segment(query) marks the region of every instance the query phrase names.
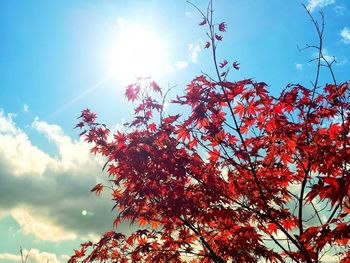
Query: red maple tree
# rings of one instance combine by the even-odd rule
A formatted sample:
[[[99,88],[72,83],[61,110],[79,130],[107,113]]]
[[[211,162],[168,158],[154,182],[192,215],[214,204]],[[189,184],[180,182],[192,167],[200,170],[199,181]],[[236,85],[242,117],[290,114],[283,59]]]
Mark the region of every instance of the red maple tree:
[[[119,213],[114,222],[115,230],[105,233],[98,243],[87,242],[81,245],[69,262],[242,262],[321,262],[323,256],[328,253],[343,262],[349,262],[350,214],[349,132],[350,124],[349,82],[337,83],[332,68],[332,62],[326,60],[322,51],[324,24],[317,21],[308,13],[318,33],[319,39],[316,77],[310,88],[299,85],[288,85],[277,98],[268,93],[266,83],[248,79],[232,82],[228,80],[229,70],[239,70],[238,62],[218,61],[217,46],[227,28],[226,23],[214,23],[211,1],[205,13],[198,9],[203,18],[199,25],[208,27],[208,39],[204,47],[211,50],[216,74],[215,78],[204,74],[194,78],[188,85],[183,95],[172,102],[191,109],[191,114],[166,116],[163,110],[166,95],[154,80],[141,79],[126,88],[126,96],[129,101],[136,102],[135,117],[128,125],[128,131],[112,133],[107,127],[96,122],[96,115],[86,108],[82,113],[77,127],[82,128],[86,141],[93,144],[92,152],[107,157],[106,167],[112,187],[112,198]],[[330,71],[331,83],[319,88],[320,69],[323,64]],[[120,221],[132,222],[133,234],[125,235],[117,231]],[[98,184],[92,190],[99,194],[103,191],[103,184]]]

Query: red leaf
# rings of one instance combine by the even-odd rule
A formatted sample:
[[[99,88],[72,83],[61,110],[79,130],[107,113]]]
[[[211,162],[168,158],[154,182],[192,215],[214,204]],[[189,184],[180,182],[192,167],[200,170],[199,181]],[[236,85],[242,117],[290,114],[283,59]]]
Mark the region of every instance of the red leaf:
[[[206,24],[207,20],[205,17],[204,17],[202,21],[197,24],[200,26],[202,26]]]
[[[100,194],[103,190],[103,185],[101,183],[97,184],[92,190],[91,188],[91,192],[96,192],[97,195],[101,195]]]
[[[176,132],[177,134],[177,140],[184,142],[186,139],[190,139],[190,134],[187,128],[180,125],[177,125],[177,129],[178,128]]]
[[[118,217],[114,220],[113,225],[116,229],[117,228],[120,222],[120,218]]]
[[[189,149],[191,149],[197,146],[198,145],[198,141],[195,137],[193,140],[188,143]]]
[[[215,163],[219,159],[220,155],[220,150],[218,150],[214,148],[213,150],[208,152],[210,156],[209,159],[210,160]]]
[[[239,70],[240,66],[239,68],[239,64],[236,60],[236,62],[234,62],[232,66],[233,66],[234,69]]]
[[[277,230],[278,228],[276,224],[272,223],[268,224],[268,225],[267,229],[270,234],[277,234]]]
[[[219,41],[222,41],[223,37],[222,39],[222,36],[215,34],[215,38]]]
[[[163,123],[170,124],[176,121],[180,116],[178,113],[177,115],[171,116],[168,117],[163,119],[163,121],[162,119]]]
[[[227,60],[224,60],[223,62],[219,64],[220,69],[221,68],[225,67],[228,63]]]
[[[129,101],[131,100],[132,102],[136,99],[138,94],[140,90],[140,86],[139,85],[135,85],[133,84],[128,86],[127,87],[125,93],[125,95]]]
[[[203,47],[205,48],[209,48],[211,44],[209,43],[211,42],[206,42],[205,46]]]
[[[235,115],[237,112],[241,118],[242,117],[245,111],[245,108],[243,104],[241,103],[237,103],[238,104],[234,107],[234,111]]]
[[[78,257],[79,258],[84,256],[85,254],[85,247],[82,247],[81,250],[74,250],[76,257]]]
[[[148,129],[152,132],[156,131],[156,127],[157,127],[155,123],[152,123],[148,125]]]
[[[279,105],[275,105],[273,110],[275,110],[273,111],[277,114],[283,114],[283,107],[280,103]]]
[[[226,32],[226,30],[227,26],[225,22],[223,22],[219,24],[219,31]]]
[[[162,93],[161,90],[160,86],[154,81],[153,80],[150,84],[150,87],[155,91],[161,94]]]

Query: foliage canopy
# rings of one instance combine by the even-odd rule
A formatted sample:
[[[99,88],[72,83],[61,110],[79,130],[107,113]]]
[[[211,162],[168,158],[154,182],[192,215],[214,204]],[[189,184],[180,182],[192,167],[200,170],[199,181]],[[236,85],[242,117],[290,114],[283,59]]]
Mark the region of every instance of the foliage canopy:
[[[323,254],[330,253],[343,262],[349,262],[350,258],[348,243],[350,236],[350,208],[349,135],[350,121],[349,82],[338,83],[332,69],[332,62],[326,60],[322,52],[324,19],[317,21],[308,13],[318,33],[319,41],[318,46],[309,46],[317,49],[318,53],[315,79],[309,87],[290,83],[277,98],[269,94],[266,83],[248,79],[229,81],[230,70],[239,70],[238,62],[218,61],[217,48],[227,28],[226,22],[214,24],[212,2],[206,11],[198,10],[203,18],[199,24],[208,28],[205,48],[211,51],[216,77],[211,77],[205,74],[195,77],[188,85],[183,95],[179,96],[171,102],[192,109],[188,115],[164,115],[164,104],[167,95],[155,81],[147,78],[141,78],[126,88],[125,94],[128,100],[135,103],[135,117],[127,126],[127,131],[112,133],[106,126],[96,122],[96,115],[87,109],[82,112],[77,127],[83,129],[82,136],[93,145],[91,152],[107,157],[106,167],[111,182],[112,196],[119,213],[114,222],[115,230],[121,221],[131,221],[136,230],[128,236],[113,230],[104,234],[98,243],[87,242],[71,257],[70,262],[110,261],[120,262],[256,262],[263,260],[274,262],[321,262]],[[321,66],[328,67],[331,81],[323,87],[318,86]],[[99,194],[104,190],[104,184],[98,184],[91,190]]]

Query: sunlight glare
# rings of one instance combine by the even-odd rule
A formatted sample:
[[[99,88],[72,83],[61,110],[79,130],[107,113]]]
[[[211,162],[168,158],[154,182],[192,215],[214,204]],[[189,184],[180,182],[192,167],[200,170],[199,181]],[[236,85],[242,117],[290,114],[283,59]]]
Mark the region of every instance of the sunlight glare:
[[[164,51],[161,38],[155,34],[151,29],[143,25],[137,24],[133,24],[131,25],[126,25],[119,31],[114,40],[110,49],[106,51],[107,63],[106,63],[108,74],[112,76],[116,76],[121,82],[129,82],[135,80],[135,77],[151,77],[158,76],[161,72],[164,56]]]

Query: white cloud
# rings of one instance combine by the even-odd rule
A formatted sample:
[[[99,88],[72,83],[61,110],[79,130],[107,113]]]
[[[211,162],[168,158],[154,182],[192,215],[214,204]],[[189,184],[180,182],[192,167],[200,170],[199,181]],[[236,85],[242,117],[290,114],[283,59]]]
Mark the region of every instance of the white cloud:
[[[9,167],[13,172],[16,175],[27,173],[31,173],[33,175],[39,175],[43,173],[46,167],[52,160],[48,155],[41,151],[36,147],[32,145],[27,136],[24,132],[16,127],[11,114],[4,115],[3,111],[0,111],[0,156],[2,156]]]
[[[188,62],[186,61],[176,61],[175,64],[176,67],[180,69],[186,68],[188,66]]]
[[[336,66],[337,65],[339,66],[344,65],[348,63],[348,59],[344,57],[341,58],[336,61],[337,62]]]
[[[312,12],[317,8],[322,8],[329,5],[333,4],[337,1],[335,0],[309,0],[308,2],[307,9],[311,12]]]
[[[15,219],[21,228],[21,231],[25,234],[33,234],[38,239],[47,241],[56,242],[67,240],[72,240],[76,239],[77,235],[71,231],[67,231],[62,227],[57,225],[53,222],[49,220],[49,219],[38,214],[25,208],[17,208],[11,211],[11,216]]]
[[[166,63],[165,69],[166,73],[171,74],[175,72],[175,69],[173,65],[169,63],[167,65]]]
[[[340,33],[343,42],[348,44],[349,42],[350,44],[350,29],[348,27],[344,27]]]
[[[301,71],[303,69],[303,65],[299,63],[296,63],[295,66],[298,71]]]
[[[113,220],[113,215],[110,211],[112,204],[108,195],[103,195],[98,198],[89,191],[101,178],[96,178],[101,172],[101,161],[89,153],[89,146],[81,139],[75,141],[65,134],[59,126],[35,119],[31,126],[40,133],[38,135],[43,141],[42,134],[58,148],[58,156],[52,156],[35,146],[24,131],[17,127],[11,114],[6,115],[0,109],[0,176],[1,180],[0,189],[0,218],[11,216],[17,222],[23,234],[32,236],[39,240],[45,240],[55,242],[72,239],[78,237],[94,237],[111,228]],[[81,210],[89,211],[91,216],[82,216]]]
[[[60,126],[54,124],[50,124],[44,121],[40,121],[38,117],[36,117],[32,124],[32,127],[45,136],[48,140],[56,145],[59,151],[59,158],[61,162],[59,162],[69,169],[70,167],[79,166],[83,165],[85,162],[91,158],[90,150],[90,146],[82,140],[73,142],[71,138],[63,133],[64,132]],[[101,165],[102,159],[94,159],[99,160]]]
[[[5,116],[3,110],[0,109],[0,134],[4,134],[7,133],[12,134],[16,134],[17,132],[14,121],[13,122],[13,117],[17,116],[16,115],[12,113],[7,114],[7,116]]]
[[[332,55],[328,53],[327,49],[324,49],[323,52],[324,59],[328,61],[330,63],[334,61],[335,61],[335,65],[337,66],[341,66],[347,64],[348,62],[347,58],[343,57],[340,57]]]
[[[332,63],[335,59],[336,61],[336,57],[332,55],[328,55],[330,54],[325,50],[323,52],[323,56],[325,60],[329,63]]]
[[[29,250],[23,249],[23,258],[25,258],[28,253],[28,258],[27,262],[30,263],[40,263],[45,262],[56,263],[65,262],[64,260],[66,259],[66,255],[62,255],[58,256],[63,260],[61,261],[58,259],[56,254],[45,252],[41,252],[37,249],[33,249]],[[6,262],[22,262],[20,254],[18,255],[7,253],[1,253],[0,256],[0,260],[6,260]]]
[[[342,16],[346,14],[347,12],[347,8],[344,6],[335,6],[334,9],[335,13],[339,16]]]
[[[168,63],[165,68],[165,71],[169,74],[171,74],[175,72],[177,68],[178,69],[183,69],[187,67],[188,67],[189,63],[187,61],[181,60],[180,60],[176,61],[176,62],[172,64]]]
[[[166,64],[165,67],[165,72],[169,74],[175,73],[176,69],[182,69],[188,67],[189,63],[189,62],[196,63],[198,60],[199,53],[201,52],[201,49],[199,44],[195,42],[193,43],[188,44],[188,61],[184,60],[178,60],[174,62]]]
[[[30,110],[28,105],[27,104],[23,104],[23,111],[27,113],[28,111],[29,113],[29,109]]]
[[[45,262],[54,263],[58,263],[60,262],[57,257],[56,254],[45,252],[40,252],[39,250],[35,249],[31,249],[29,253],[28,262],[39,263]]]
[[[68,261],[70,257],[70,256],[63,254],[58,257],[64,262],[68,262]]]
[[[128,23],[125,18],[121,17],[118,17],[117,19],[117,23],[118,27],[122,30],[124,30]]]
[[[16,255],[8,253],[0,253],[0,260],[6,260],[6,262],[21,262],[21,258],[20,255]]]
[[[39,121],[39,117],[36,117],[31,126],[44,135],[49,139],[49,141],[56,143],[59,145],[64,144],[71,143],[71,139],[67,136],[65,136],[62,129],[57,125],[52,124],[48,124],[48,123],[43,121]]]
[[[188,44],[188,54],[192,62],[197,62],[198,58],[198,56],[201,51],[200,45],[197,43],[192,43]]]
[[[345,57],[340,57],[330,54],[326,48],[322,50],[323,55],[324,59],[329,63],[333,63],[331,62],[335,61],[334,64],[336,66],[340,66],[344,65],[348,63],[348,59]],[[312,55],[312,59],[314,59],[318,57],[318,53],[316,52],[315,51]],[[322,61],[323,63],[326,61]]]

